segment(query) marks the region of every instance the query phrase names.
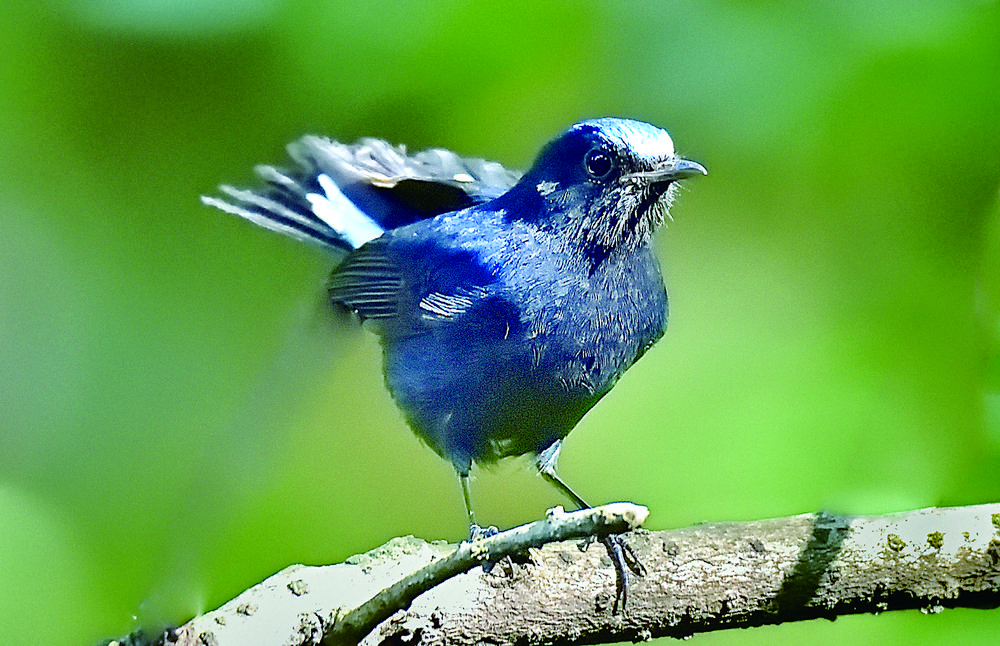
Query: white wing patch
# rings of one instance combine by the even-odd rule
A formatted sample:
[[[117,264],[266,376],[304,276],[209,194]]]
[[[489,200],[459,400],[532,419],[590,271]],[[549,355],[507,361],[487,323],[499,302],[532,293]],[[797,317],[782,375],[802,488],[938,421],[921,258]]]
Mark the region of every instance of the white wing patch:
[[[454,293],[447,294],[439,292],[432,292],[423,297],[419,303],[419,307],[426,312],[425,318],[442,317],[451,318],[459,315],[471,308],[476,301],[486,296],[487,292],[484,288],[477,286],[469,288],[457,288]]]
[[[369,241],[382,235],[384,231],[379,225],[356,207],[340,190],[328,175],[322,173],[316,178],[326,194],[308,193],[305,197],[310,202],[314,214],[338,233],[349,244],[356,249]]]

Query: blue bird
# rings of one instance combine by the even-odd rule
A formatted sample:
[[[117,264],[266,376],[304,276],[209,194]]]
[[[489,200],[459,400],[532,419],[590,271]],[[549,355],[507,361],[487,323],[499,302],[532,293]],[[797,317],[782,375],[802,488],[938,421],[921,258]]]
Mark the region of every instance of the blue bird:
[[[555,472],[562,439],[664,333],[667,322],[667,295],[651,242],[653,233],[666,219],[679,180],[708,172],[701,164],[676,156],[670,135],[660,128],[634,120],[605,118],[578,122],[544,147],[531,169],[522,176],[495,163],[434,149],[411,155],[378,139],[364,139],[352,146],[309,135],[288,146],[297,168],[289,173],[267,165],[255,169],[267,186],[254,191],[220,187],[229,201],[203,196],[205,203],[291,237],[348,253],[328,279],[329,300],[354,312],[381,338],[386,385],[415,433],[457,470],[473,535],[479,530],[472,506],[468,480],[472,463],[488,464],[509,456],[534,454],[540,474],[582,508],[589,506]],[[621,543],[608,544],[619,575],[619,597],[625,589]]]

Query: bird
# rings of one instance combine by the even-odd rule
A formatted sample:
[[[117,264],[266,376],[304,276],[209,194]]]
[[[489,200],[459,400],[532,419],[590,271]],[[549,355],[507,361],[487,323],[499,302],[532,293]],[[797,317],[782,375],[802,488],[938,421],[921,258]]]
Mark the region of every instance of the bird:
[[[639,120],[605,117],[577,122],[545,145],[528,171],[519,173],[494,162],[433,148],[414,154],[375,137],[348,144],[308,135],[288,145],[292,170],[262,164],[254,169],[264,185],[250,190],[221,185],[222,197],[202,196],[204,203],[274,231],[330,250],[343,259],[332,270],[327,285],[330,303],[349,311],[380,338],[385,383],[411,429],[428,446],[452,465],[458,475],[472,538],[498,530],[478,526],[469,486],[472,464],[489,465],[509,456],[532,455],[540,475],[580,508],[591,507],[556,472],[563,440],[581,419],[666,332],[668,299],[652,236],[665,223],[680,180],[707,174],[704,165],[678,155],[667,131]],[[623,606],[627,587],[622,540],[605,541],[618,573],[618,594]],[[638,575],[641,567],[631,558],[628,566]]]

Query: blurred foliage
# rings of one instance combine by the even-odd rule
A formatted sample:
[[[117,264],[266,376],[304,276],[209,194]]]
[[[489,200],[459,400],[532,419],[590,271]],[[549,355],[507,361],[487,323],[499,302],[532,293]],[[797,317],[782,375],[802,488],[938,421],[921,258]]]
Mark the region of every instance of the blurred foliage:
[[[659,244],[672,295],[671,331],[580,424],[563,451],[562,474],[591,500],[633,499],[652,507],[651,527],[808,512],[880,513],[922,506],[1000,501],[1000,6],[997,2],[685,3],[401,3],[225,2],[47,0],[12,4],[0,12],[0,166],[6,179],[0,199],[0,608],[0,642],[33,643],[42,624],[48,643],[85,644],[132,628],[181,622],[289,563],[332,563],[401,534],[457,540],[467,531],[452,470],[410,435],[381,383],[377,342],[367,333],[331,323],[322,302],[322,281],[335,260],[203,207],[197,199],[221,182],[249,184],[254,163],[284,161],[283,144],[309,131],[347,140],[371,134],[418,148],[439,145],[524,168],[547,139],[581,117],[612,115],[644,119],[670,129],[681,152],[706,164],[711,175],[689,183]],[[699,643],[995,643],[997,612],[952,611],[933,617],[905,613],[697,636]],[[480,517],[503,526],[530,520],[561,500],[518,460],[477,477]]]

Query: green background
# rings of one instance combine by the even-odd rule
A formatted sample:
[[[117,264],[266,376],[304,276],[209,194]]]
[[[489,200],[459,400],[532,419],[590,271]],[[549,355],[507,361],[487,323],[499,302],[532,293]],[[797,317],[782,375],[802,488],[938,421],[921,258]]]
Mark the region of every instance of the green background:
[[[86,644],[136,628],[182,622],[290,563],[331,563],[402,534],[457,540],[467,533],[459,489],[449,466],[419,444],[382,388],[377,341],[364,331],[330,325],[321,293],[332,258],[199,204],[221,182],[248,185],[256,162],[284,163],[283,144],[307,132],[347,141],[371,134],[418,149],[438,145],[524,169],[544,142],[580,118],[611,115],[647,120],[670,130],[680,152],[707,165],[711,175],[688,182],[658,243],[672,296],[671,330],[581,423],[564,446],[561,474],[594,501],[630,499],[651,507],[650,528],[828,510],[861,514],[1000,500],[1000,6],[997,2],[671,3],[319,3],[302,1],[41,0],[7,3],[0,16],[0,643]],[[996,643],[1000,613],[957,609],[929,617],[914,611],[695,636],[697,644]],[[480,518],[503,527],[531,520],[561,500],[521,460],[479,474],[474,484]]]

